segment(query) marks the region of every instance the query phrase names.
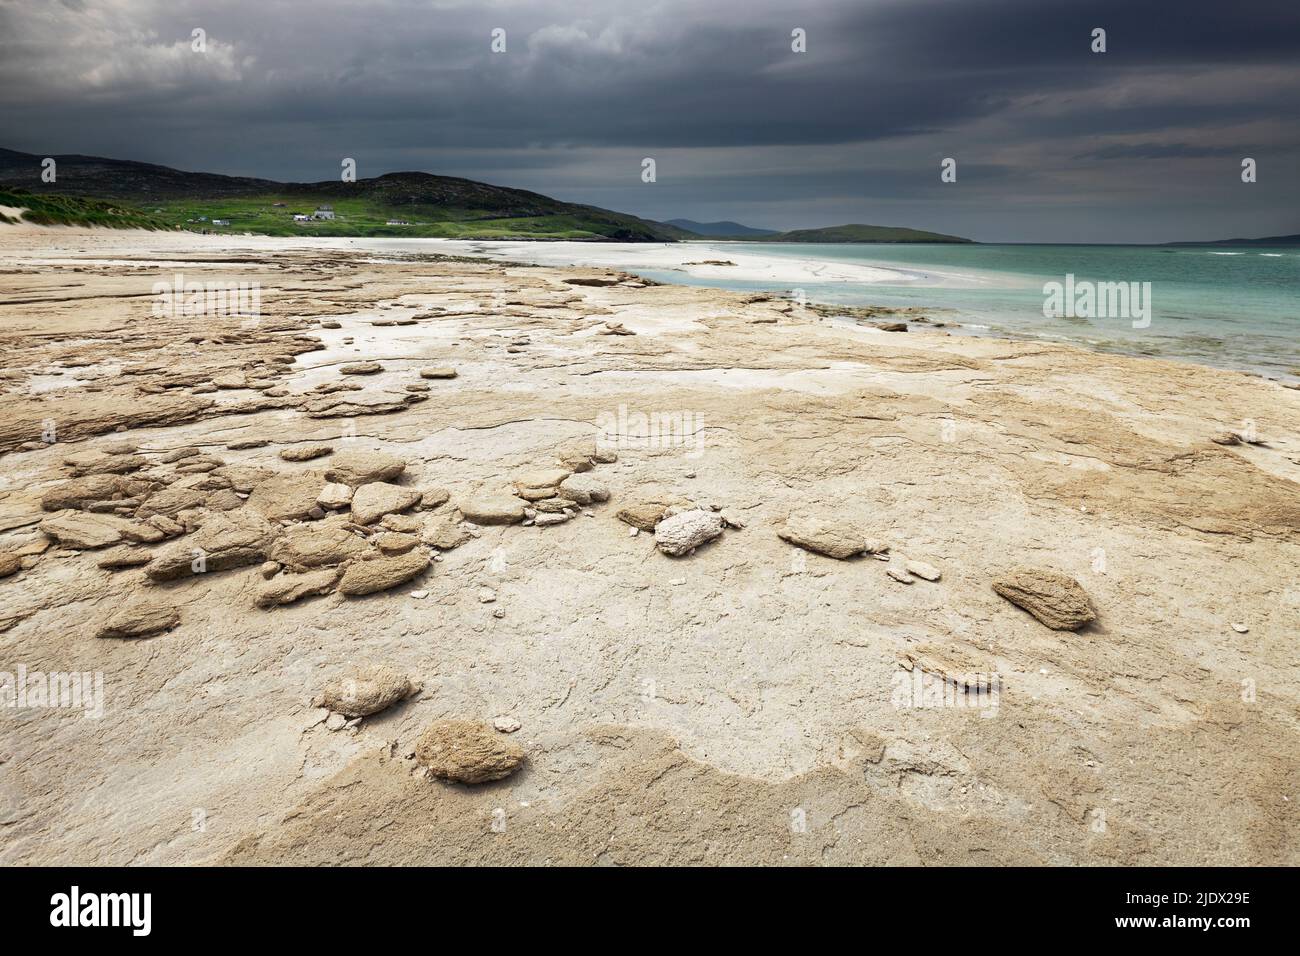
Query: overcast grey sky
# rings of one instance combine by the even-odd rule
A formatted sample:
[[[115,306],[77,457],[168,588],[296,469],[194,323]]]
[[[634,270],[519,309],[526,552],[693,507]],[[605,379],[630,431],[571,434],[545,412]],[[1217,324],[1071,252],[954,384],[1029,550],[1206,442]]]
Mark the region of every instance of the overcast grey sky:
[[[408,168],[484,180],[655,218],[729,219],[778,229],[860,222],[931,229],[989,241],[1152,241],[1300,233],[1300,0],[824,0],[814,3],[727,0],[460,2],[449,0],[0,0],[0,146],[31,152],[104,155],[216,172],[292,180],[337,179],[341,158],[356,157],[362,178]],[[1241,183],[1242,158],[1258,160],[1258,183]],[[1092,28],[1107,29],[1107,53],[1090,52]],[[957,183],[940,182],[940,162],[957,159]],[[641,182],[642,158],[657,160],[657,183]],[[490,51],[492,29],[505,29],[506,53]],[[807,52],[791,51],[793,29],[805,29]],[[206,53],[191,50],[195,28],[206,30]]]

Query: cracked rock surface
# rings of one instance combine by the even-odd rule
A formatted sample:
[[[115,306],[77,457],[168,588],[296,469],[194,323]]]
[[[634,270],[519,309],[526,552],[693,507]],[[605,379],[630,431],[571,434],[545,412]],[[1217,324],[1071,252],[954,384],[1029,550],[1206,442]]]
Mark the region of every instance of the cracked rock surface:
[[[0,671],[102,673],[105,713],[96,720],[58,708],[6,709],[0,722],[0,864],[387,863],[1300,864],[1300,678],[1294,662],[1300,595],[1300,393],[1252,375],[1030,342],[949,334],[914,322],[905,336],[829,319],[780,295],[657,285],[614,270],[524,266],[392,250],[377,255],[280,239],[0,228],[6,290],[0,305]],[[195,281],[259,281],[261,318],[154,316],[150,287],[179,269]],[[338,712],[314,702],[356,662],[380,662],[398,674],[333,696]],[[1267,442],[1220,444],[1210,439],[1248,419]],[[1073,588],[1008,568],[1042,569],[1076,582],[1094,619],[1072,632],[1085,604]],[[818,518],[787,541],[791,514]],[[424,689],[396,700],[401,678]],[[195,807],[214,825],[190,828]]]

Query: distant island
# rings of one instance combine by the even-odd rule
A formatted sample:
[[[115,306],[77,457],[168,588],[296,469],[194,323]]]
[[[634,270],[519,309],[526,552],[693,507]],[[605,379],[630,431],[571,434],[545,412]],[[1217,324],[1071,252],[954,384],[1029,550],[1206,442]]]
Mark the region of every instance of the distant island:
[[[42,182],[42,156],[0,148],[0,222],[152,229],[176,229],[221,234],[251,234],[288,236],[379,237],[660,242],[713,239],[800,243],[969,243],[969,239],[912,229],[858,224],[780,232],[724,221],[703,223],[685,219],[657,222],[593,206],[564,202],[537,193],[423,172],[397,172],[351,182],[283,183],[265,179],[186,171],[148,163],[71,154],[55,156],[55,182]]]
[[[699,222],[688,219],[666,219],[666,224],[682,229],[701,237],[739,239],[749,239],[777,234],[777,230],[773,230],[751,227],[733,221]]]
[[[1294,235],[1254,238],[1237,238],[1198,242],[1172,242],[1166,244],[1172,246],[1213,245],[1247,245],[1280,246],[1300,245],[1300,234]]]

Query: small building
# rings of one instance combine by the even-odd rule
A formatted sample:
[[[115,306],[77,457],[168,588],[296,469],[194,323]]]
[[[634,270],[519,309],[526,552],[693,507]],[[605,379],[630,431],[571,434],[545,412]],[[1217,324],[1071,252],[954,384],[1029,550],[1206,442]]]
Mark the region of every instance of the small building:
[[[274,207],[285,207],[287,203],[283,202],[275,202],[271,205]]]
[[[293,218],[295,222],[304,222],[311,221],[313,217],[309,215],[305,214],[294,214]]]
[[[389,226],[406,226],[411,225],[409,221],[401,219],[389,219],[386,224]]]
[[[318,207],[312,217],[318,220],[332,220],[336,217],[331,205],[322,205]]]
[[[230,226],[230,220],[226,219],[212,219],[212,225],[217,226]]]

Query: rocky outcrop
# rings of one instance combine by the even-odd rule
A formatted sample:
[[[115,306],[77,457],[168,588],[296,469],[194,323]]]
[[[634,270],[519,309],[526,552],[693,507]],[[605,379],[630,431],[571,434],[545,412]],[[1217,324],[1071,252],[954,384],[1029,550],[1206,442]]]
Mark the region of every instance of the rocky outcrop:
[[[264,562],[276,534],[276,529],[258,513],[243,509],[235,512],[210,515],[197,532],[180,541],[175,542],[159,553],[146,568],[146,575],[155,582],[169,581],[199,573],[215,572]]]

